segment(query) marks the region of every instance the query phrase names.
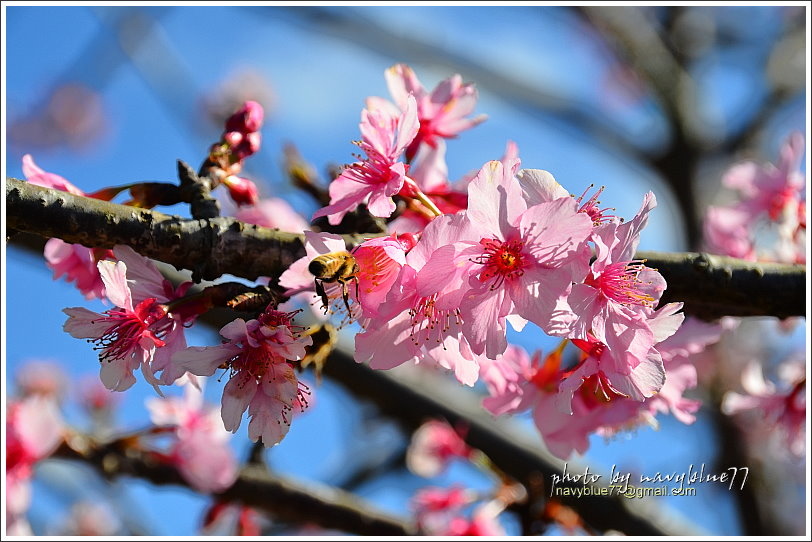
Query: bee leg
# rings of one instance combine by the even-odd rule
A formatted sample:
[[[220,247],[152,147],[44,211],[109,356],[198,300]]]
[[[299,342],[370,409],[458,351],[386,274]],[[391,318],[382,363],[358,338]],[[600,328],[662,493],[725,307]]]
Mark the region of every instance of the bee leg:
[[[356,298],[357,300],[360,299],[359,292],[359,281],[357,276],[352,276],[352,280],[354,280],[355,284],[356,294]]]
[[[324,311],[324,314],[328,314],[329,300],[322,283],[317,279],[314,281],[315,285],[316,294],[320,296],[322,300],[322,307]]]
[[[340,282],[342,286],[342,297],[346,307],[348,315],[351,319],[352,313],[349,304],[349,294],[347,286],[346,281],[342,279],[339,279],[338,282]]]

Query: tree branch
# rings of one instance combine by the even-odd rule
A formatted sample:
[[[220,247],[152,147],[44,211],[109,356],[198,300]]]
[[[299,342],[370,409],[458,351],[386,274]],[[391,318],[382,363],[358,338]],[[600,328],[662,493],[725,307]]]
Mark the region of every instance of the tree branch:
[[[406,520],[375,510],[369,504],[350,493],[329,486],[305,485],[273,474],[261,466],[248,466],[243,468],[234,484],[222,493],[212,495],[219,499],[243,503],[282,520],[305,524],[316,523],[322,527],[362,535],[391,536],[403,536],[416,534],[414,527]],[[156,485],[188,485],[175,467],[155,461],[148,453],[129,447],[124,449],[115,441],[109,444],[99,444],[82,437],[74,438],[69,441],[80,445],[70,446],[64,443],[52,457],[84,461],[94,467],[107,477],[134,476],[147,480]]]
[[[177,216],[73,195],[65,192],[45,188],[12,178],[6,178],[7,227],[90,247],[111,248],[117,244],[127,244],[142,255],[193,271],[195,280],[213,280],[227,273],[252,280],[262,276],[278,276],[295,261],[304,255],[303,235],[283,232],[241,222],[233,218],[184,219]],[[345,239],[354,244],[360,241],[360,236],[346,235]]]
[[[805,265],[764,262],[753,262],[734,258],[703,253],[660,253],[643,251],[636,254],[636,258],[645,259],[647,266],[658,269],[669,285],[661,302],[684,301],[686,313],[709,320],[725,316],[775,316],[781,318],[806,315],[806,269]]]
[[[465,439],[470,446],[481,450],[501,469],[527,487],[538,485],[540,480],[549,497],[551,476],[562,474],[564,463],[547,452],[537,437],[513,420],[503,417],[497,419],[483,410],[478,395],[422,367],[402,366],[386,371],[376,371],[354,361],[352,355],[340,350],[334,350],[324,368],[324,374],[341,384],[355,395],[372,401],[386,414],[391,416],[409,431],[413,431],[430,418],[443,418],[453,425],[468,428]],[[618,496],[585,495],[578,498],[574,496],[556,497],[559,501],[575,510],[592,527],[601,531],[615,529],[629,535],[646,536],[700,534],[694,526],[676,519],[663,508],[650,501],[622,498]],[[583,472],[584,466],[569,460],[569,472]],[[583,488],[583,484],[564,481],[559,487]]]
[[[82,197],[9,178],[6,185],[7,227],[14,229],[92,247],[111,248],[117,244],[127,244],[143,255],[182,268],[191,268],[196,279],[215,279],[226,273],[253,280],[260,276],[277,277],[295,261],[304,255],[303,235],[247,224],[228,217],[194,220]],[[638,255],[663,274],[669,285],[664,301],[682,301],[686,303],[686,312],[708,319],[729,315],[747,316],[766,315],[784,317],[805,315],[805,266],[773,263],[760,263],[695,253],[677,253],[671,254],[647,252]],[[349,246],[354,246],[363,238],[358,235],[344,235]]]

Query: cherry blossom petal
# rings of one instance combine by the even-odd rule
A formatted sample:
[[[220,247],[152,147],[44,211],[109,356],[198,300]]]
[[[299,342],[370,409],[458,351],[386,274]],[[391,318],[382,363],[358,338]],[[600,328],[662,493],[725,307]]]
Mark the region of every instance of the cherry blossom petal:
[[[522,189],[524,198],[528,207],[560,198],[570,197],[570,193],[556,181],[552,174],[547,171],[538,169],[523,169],[518,172],[517,177],[520,185]]]
[[[254,377],[246,372],[241,372],[234,375],[228,382],[224,388],[222,399],[222,407],[221,414],[224,426],[226,430],[235,433],[239,427],[243,413],[249,406],[257,392],[258,385]]]
[[[127,268],[126,264],[120,261],[115,263],[105,260],[98,262],[98,267],[100,275],[106,287],[106,295],[115,306],[123,308],[132,311],[133,307],[131,292],[126,278]]]

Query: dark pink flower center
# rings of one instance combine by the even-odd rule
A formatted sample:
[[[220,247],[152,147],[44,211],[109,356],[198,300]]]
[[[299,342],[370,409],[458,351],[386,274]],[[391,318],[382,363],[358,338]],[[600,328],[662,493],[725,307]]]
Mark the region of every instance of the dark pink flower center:
[[[654,298],[642,290],[642,283],[638,277],[641,270],[645,267],[643,261],[615,262],[605,267],[597,278],[591,272],[584,283],[599,290],[606,298],[625,305],[633,305],[652,306]]]
[[[141,346],[142,339],[149,339],[155,347],[162,347],[166,344],[161,338],[167,331],[166,326],[161,326],[156,329],[151,327],[165,317],[167,313],[166,306],[158,303],[155,297],[144,300],[137,305],[133,311],[121,308],[117,308],[105,311],[106,316],[94,321],[111,324],[101,336],[89,341],[97,345],[93,348],[100,351],[100,360],[109,362],[116,359],[125,359]]]
[[[390,257],[385,251],[383,247],[377,246],[366,246],[361,245],[354,253],[355,257],[360,269],[357,276],[363,290],[368,293],[375,291],[380,285],[399,272],[401,265]]]
[[[769,201],[768,212],[770,219],[774,221],[778,220],[786,207],[792,202],[796,200],[796,190],[791,187],[785,187],[785,188],[773,194]]]
[[[523,275],[528,262],[523,252],[524,246],[524,240],[502,241],[495,239],[481,239],[480,243],[484,250],[482,255],[472,259],[473,262],[484,266],[480,273],[479,278],[482,282],[492,281],[490,289],[496,289],[506,280],[513,280]]]
[[[579,391],[586,404],[592,407],[605,405],[617,399],[629,397],[614,388],[606,377],[601,371],[584,379]]]
[[[534,368],[529,380],[538,389],[544,392],[555,393],[561,380],[562,373],[560,368],[562,359],[561,354],[566,343],[566,339],[560,347],[547,355],[543,364],[539,363],[540,352],[537,352],[533,357],[531,364]]]

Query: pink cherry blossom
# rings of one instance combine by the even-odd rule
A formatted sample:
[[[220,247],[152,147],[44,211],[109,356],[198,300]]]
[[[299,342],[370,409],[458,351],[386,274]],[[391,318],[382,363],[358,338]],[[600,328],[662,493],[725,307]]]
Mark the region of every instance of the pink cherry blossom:
[[[407,110],[410,97],[415,97],[417,108],[417,115],[420,125],[420,130],[412,143],[406,151],[407,159],[412,160],[422,142],[432,146],[437,145],[441,138],[454,138],[461,132],[471,128],[485,121],[488,115],[479,115],[473,118],[466,118],[473,112],[478,98],[476,89],[473,84],[463,84],[461,75],[457,74],[442,81],[429,93],[423,86],[412,69],[404,64],[397,64],[387,69],[385,75],[389,91],[397,106],[403,111]]]
[[[32,395],[20,401],[9,401],[7,407],[5,447],[6,452],[6,522],[8,534],[14,533],[23,535],[32,533],[24,515],[31,503],[31,491],[30,482],[35,464],[52,453],[63,439],[64,426],[59,411],[53,398],[39,395]]]
[[[269,308],[255,320],[236,319],[222,328],[219,333],[227,340],[222,345],[207,347],[190,347],[173,355],[173,362],[193,374],[201,376],[211,376],[221,366],[228,369],[230,378],[224,389],[221,414],[226,430],[236,432],[240,425],[242,415],[247,409],[250,420],[248,428],[249,437],[253,441],[260,439],[267,448],[281,441],[289,430],[292,412],[306,408],[309,389],[298,381],[291,362],[302,359],[305,354],[305,347],[313,343],[309,336],[302,337],[298,328],[291,322],[295,313],[283,313]]]
[[[757,259],[754,239],[749,229],[751,218],[749,210],[740,206],[729,207],[717,206],[709,206],[706,211],[703,227],[704,242],[707,250],[713,253],[754,261]]]
[[[657,203],[652,192],[645,196],[642,208],[632,220],[624,223],[607,223],[593,234],[597,255],[583,283],[573,285],[568,302],[576,316],[569,337],[584,339],[591,335],[608,348],[608,355],[617,357],[620,365],[628,355],[641,362],[654,344],[654,335],[648,324],[648,315],[657,303],[666,286],[665,281],[657,271],[646,267],[642,261],[632,260],[639,241],[640,233],[647,223],[648,214]]]
[[[559,387],[569,374],[562,369],[561,355],[565,342],[560,347],[543,358],[538,351],[532,358],[522,349],[511,345],[502,357],[482,364],[488,369],[482,376],[489,389],[489,397],[483,400],[483,406],[496,415],[520,412],[531,408],[534,422],[548,450],[557,457],[566,459],[574,452],[582,454],[589,448],[589,435],[598,432],[610,433],[624,427],[633,427],[651,418],[640,402],[630,400],[614,390],[603,375],[594,375],[585,380],[574,395],[569,398],[571,412],[563,412],[557,405],[560,399]]]
[[[751,360],[742,373],[742,386],[745,393],[729,392],[725,395],[721,410],[726,414],[731,415],[748,411],[755,414],[769,429],[777,429],[785,440],[790,453],[802,458],[806,450],[805,428],[806,418],[806,379],[801,370],[796,371],[801,377],[790,381],[789,389],[779,390],[773,382],[765,380],[759,363]]]
[[[152,371],[160,374],[159,382],[163,385],[170,385],[183,376],[185,372],[170,362],[174,353],[186,348],[185,329],[193,323],[202,309],[193,302],[179,303],[192,285],[191,281],[183,281],[176,287],[164,277],[153,262],[137,253],[131,247],[124,245],[116,245],[113,250],[115,257],[127,265],[127,277],[131,290],[134,303],[140,303],[147,299],[154,298],[158,303],[167,305],[168,313],[152,325],[159,333],[164,345],[155,351],[150,363]]]
[[[470,490],[457,485],[450,488],[430,487],[421,489],[415,493],[410,502],[410,507],[414,513],[418,529],[427,534],[437,534],[447,527],[450,520],[460,513],[462,509],[474,501],[477,496]]]
[[[172,426],[174,439],[166,456],[167,461],[177,467],[184,478],[192,487],[202,492],[220,492],[230,487],[237,478],[238,470],[236,459],[228,443],[230,435],[225,429],[219,413],[216,409],[203,404],[202,391],[190,383],[185,385],[183,399],[174,397],[148,399],[146,404],[154,424],[161,426]]]
[[[95,349],[100,351],[99,357],[101,364],[101,380],[110,390],[123,391],[131,387],[136,382],[132,372],[140,367],[147,381],[157,389],[159,382],[155,377],[150,364],[156,349],[167,344],[159,337],[166,334],[167,328],[155,329],[154,324],[163,320],[167,313],[167,307],[159,303],[156,298],[146,298],[134,306],[132,293],[127,283],[127,265],[121,261],[115,263],[103,261],[98,264],[100,274],[107,290],[107,297],[116,307],[100,314],[81,307],[67,308],[63,310],[69,317],[62,328],[76,338],[84,338],[95,344]]]
[[[568,333],[573,316],[566,302],[573,276],[586,274],[581,270],[583,257],[578,257],[592,231],[592,222],[586,214],[577,212],[575,201],[569,196],[527,207],[520,184],[515,177],[518,161],[507,167],[496,160],[485,165],[469,186],[469,207],[465,212],[466,226],[453,234],[453,250],[437,251],[428,263],[425,272],[436,277],[440,287],[446,286],[461,275],[446,270],[459,269],[465,283],[465,290],[459,305],[463,332],[474,353],[493,358],[503,353],[507,346],[505,335],[507,318],[515,314],[538,325],[550,335],[563,335]]]
[[[764,259],[795,263],[805,262],[806,229],[805,206],[805,176],[799,169],[804,150],[804,137],[796,132],[789,136],[781,149],[781,157],[778,165],[747,162],[734,165],[724,174],[723,183],[738,192],[739,201],[726,206],[712,206],[707,209],[704,226],[705,244],[711,252],[753,260]],[[776,246],[766,250],[757,250],[758,240],[765,238],[765,231],[777,234]]]
[[[346,213],[352,211],[360,204],[366,204],[372,216],[388,217],[395,211],[395,205],[392,198],[404,188],[415,189],[414,182],[407,177],[407,165],[398,160],[405,148],[414,138],[418,129],[415,99],[409,96],[403,113],[398,116],[390,115],[385,109],[363,110],[360,126],[363,140],[357,144],[366,153],[366,159],[352,164],[343,171],[340,176],[331,182],[329,189],[331,200],[329,205],[316,212],[312,218],[328,216],[330,224],[335,225],[339,224]]]
[[[572,343],[586,353],[586,358],[564,379],[559,388],[558,407],[565,412],[569,412],[572,395],[584,382],[594,377],[608,395],[620,395],[641,402],[657,393],[663,387],[665,380],[665,371],[661,355],[654,346],[675,333],[684,319],[684,314],[676,312],[682,308],[682,303],[669,303],[656,311],[647,321],[653,340],[644,357],[640,358],[638,352],[611,352],[607,345],[590,334],[587,339],[572,339]]]
[[[463,215],[442,215],[433,220],[426,228],[417,244],[406,255],[406,262],[389,291],[385,301],[378,306],[379,317],[365,323],[365,331],[355,337],[355,361],[368,363],[374,369],[387,370],[407,362],[426,363],[454,371],[458,380],[467,385],[473,385],[477,381],[479,369],[476,357],[461,334],[460,320],[458,307],[461,295],[464,291],[461,275],[454,268],[428,269],[426,265],[430,258],[442,252],[452,252],[456,232],[466,223]],[[446,276],[457,273],[457,280]]]
[[[724,185],[740,191],[753,219],[765,213],[773,221],[778,221],[785,212],[796,213],[797,202],[802,198],[805,185],[805,178],[799,167],[804,150],[804,136],[796,131],[790,135],[782,147],[780,160],[777,166],[768,163],[762,166],[750,161],[735,165],[726,172],[723,178]]]
[[[411,471],[423,477],[433,477],[444,471],[450,461],[455,457],[465,459],[469,457],[472,451],[457,432],[446,422],[435,420],[431,420],[420,426],[412,436],[411,443],[407,451],[406,464]]]
[[[397,279],[401,268],[406,262],[406,253],[414,247],[416,243],[415,236],[407,234],[367,239],[355,248],[352,253],[359,267],[357,275],[358,287],[358,298],[362,311],[362,318],[374,318],[379,315],[378,308],[385,300],[389,291]]]
[[[178,304],[170,310],[169,304],[184,296],[191,284],[188,280],[175,288],[160,272],[154,264],[126,245],[117,245],[113,251],[118,263],[103,261],[98,263],[99,272],[107,290],[107,297],[116,307],[101,314],[79,307],[63,309],[69,317],[63,327],[65,331],[77,338],[85,338],[96,345],[101,363],[101,379],[107,388],[116,391],[124,391],[135,383],[134,371],[140,367],[145,379],[161,394],[158,384],[169,385],[182,376],[184,372],[170,363],[172,355],[185,347],[184,326],[190,324],[197,315],[195,304]],[[158,379],[155,373],[161,373]]]

